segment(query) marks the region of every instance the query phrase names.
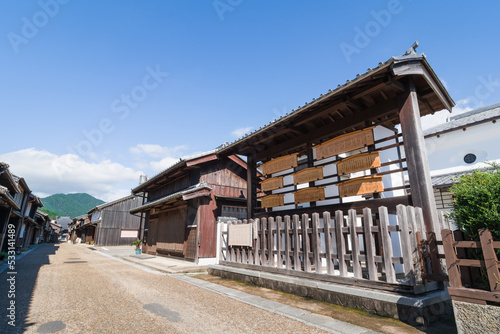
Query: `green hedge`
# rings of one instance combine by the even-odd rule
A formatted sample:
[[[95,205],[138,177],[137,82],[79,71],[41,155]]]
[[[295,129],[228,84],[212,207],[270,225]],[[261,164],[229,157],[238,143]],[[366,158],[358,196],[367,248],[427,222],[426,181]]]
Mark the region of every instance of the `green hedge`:
[[[462,229],[472,240],[478,240],[478,230],[485,227],[491,231],[495,240],[500,240],[500,165],[496,164],[490,164],[494,169],[483,171],[475,170],[470,174],[464,175],[459,178],[458,182],[451,187],[451,191],[453,195],[453,209],[450,216],[458,227]]]

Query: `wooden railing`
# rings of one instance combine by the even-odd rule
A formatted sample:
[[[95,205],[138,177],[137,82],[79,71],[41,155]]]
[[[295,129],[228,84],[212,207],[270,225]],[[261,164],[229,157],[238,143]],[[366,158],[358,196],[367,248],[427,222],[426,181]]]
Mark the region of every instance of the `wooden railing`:
[[[444,228],[441,232],[442,241],[437,241],[434,234],[430,233],[425,240],[420,239],[420,233],[416,233],[422,260],[421,267],[423,271],[422,278],[427,279],[449,281],[448,291],[453,300],[464,301],[485,305],[489,302],[500,302],[500,262],[497,257],[495,249],[500,249],[500,241],[494,241],[491,233],[487,228],[479,231],[479,241],[465,241],[461,231],[453,231]],[[482,289],[478,288],[478,284],[481,279],[480,268],[485,271],[488,288]],[[466,249],[478,249],[482,259],[475,259],[469,258]],[[446,261],[445,271],[441,266],[441,261],[444,257]],[[443,246],[442,250],[438,251],[439,246]]]
[[[420,264],[415,231],[424,231],[422,209],[409,206],[398,205],[397,214],[390,217],[386,207],[380,207],[375,214],[367,207],[360,213],[349,209],[347,217],[340,211],[334,212],[334,217],[328,212],[288,216],[283,216],[228,222],[225,230],[221,228],[221,252],[220,259],[222,264],[300,276],[398,291],[404,290],[414,292],[414,287],[422,283]],[[251,224],[251,228],[236,228],[241,224]],[[252,235],[236,235],[245,230]],[[247,240],[242,243],[233,240]],[[395,256],[395,250],[401,253]]]

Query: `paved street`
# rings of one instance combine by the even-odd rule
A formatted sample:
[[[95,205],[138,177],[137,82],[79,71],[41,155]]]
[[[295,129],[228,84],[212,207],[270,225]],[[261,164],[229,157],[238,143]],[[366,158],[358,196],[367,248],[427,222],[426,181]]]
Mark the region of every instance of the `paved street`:
[[[87,248],[65,244],[45,244],[28,254],[15,265],[17,274],[11,276],[6,269],[0,276],[0,307],[2,311],[0,329],[0,333],[109,333],[269,333],[323,333],[320,329],[240,302],[200,288],[169,276],[147,272],[105,256],[98,254]],[[15,303],[15,327],[10,326],[8,315],[13,313],[7,309],[13,299]],[[8,297],[13,281],[15,282],[15,298]],[[8,281],[13,276],[14,280]]]

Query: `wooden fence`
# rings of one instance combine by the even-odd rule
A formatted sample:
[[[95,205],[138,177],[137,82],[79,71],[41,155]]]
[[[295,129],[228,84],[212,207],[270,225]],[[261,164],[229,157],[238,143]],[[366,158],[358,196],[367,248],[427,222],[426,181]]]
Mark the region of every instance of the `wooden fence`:
[[[479,241],[468,241],[464,240],[462,232],[448,229],[441,230],[442,241],[437,241],[433,234],[428,235],[426,240],[421,240],[419,233],[417,233],[417,238],[422,259],[427,259],[427,263],[422,262],[421,266],[424,270],[423,275],[423,279],[444,280],[449,280],[449,284],[448,291],[453,300],[464,301],[485,305],[489,302],[500,302],[500,271],[499,273],[500,262],[497,257],[495,249],[500,249],[500,241],[494,241],[491,232],[485,229],[479,231]],[[480,278],[480,272],[474,268],[484,268],[489,287],[487,290],[471,288]],[[467,258],[467,253],[466,249],[480,249],[482,254],[482,260]],[[439,264],[442,258],[446,258],[446,265],[447,275],[442,270]],[[438,246],[443,245],[444,252],[438,252]]]
[[[346,217],[342,211],[336,211],[333,218],[328,210],[320,214],[283,216],[228,222],[225,231],[221,228],[221,264],[259,270],[357,285],[381,288],[386,290],[415,292],[415,286],[422,284],[420,262],[415,231],[422,232],[424,228],[422,210],[410,206],[398,205],[397,216],[390,218],[386,207],[380,207],[375,214],[367,207],[360,213],[350,209]],[[396,257],[394,250],[402,252]]]

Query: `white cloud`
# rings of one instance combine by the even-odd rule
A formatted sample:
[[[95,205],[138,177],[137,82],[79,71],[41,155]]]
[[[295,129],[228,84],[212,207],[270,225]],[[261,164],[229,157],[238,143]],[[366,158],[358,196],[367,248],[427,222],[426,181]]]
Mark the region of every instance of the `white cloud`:
[[[186,145],[181,145],[173,147],[163,147],[159,145],[155,144],[139,144],[134,147],[130,148],[129,150],[132,154],[142,156],[148,156],[154,158],[164,158],[167,156],[180,156],[185,149],[186,151]]]
[[[235,130],[231,132],[231,134],[238,138],[241,137],[246,134],[249,133],[252,128],[250,127],[244,127],[246,128],[241,128],[235,129]]]
[[[24,178],[32,191],[39,196],[44,197],[51,194],[60,193],[77,193],[84,192],[105,201],[111,201],[130,194],[130,190],[138,184],[139,176],[143,173],[108,160],[90,163],[73,154],[56,155],[47,151],[42,151],[30,148],[0,155],[0,160],[10,165],[10,172]]]
[[[136,166],[142,169],[150,169],[154,172],[159,172],[169,167],[178,161],[183,154],[187,147],[188,146],[182,145],[171,147],[164,147],[159,145],[153,144],[139,144],[134,147],[131,147],[129,150],[139,161],[136,162]],[[145,162],[145,158],[161,159],[159,160],[149,161]]]
[[[456,106],[453,108],[451,113],[446,110],[444,110],[437,112],[433,115],[428,115],[421,118],[422,127],[424,130],[446,122],[447,118],[458,115],[462,113],[467,112],[474,109],[470,106],[471,100],[467,99],[463,99],[456,102]]]

